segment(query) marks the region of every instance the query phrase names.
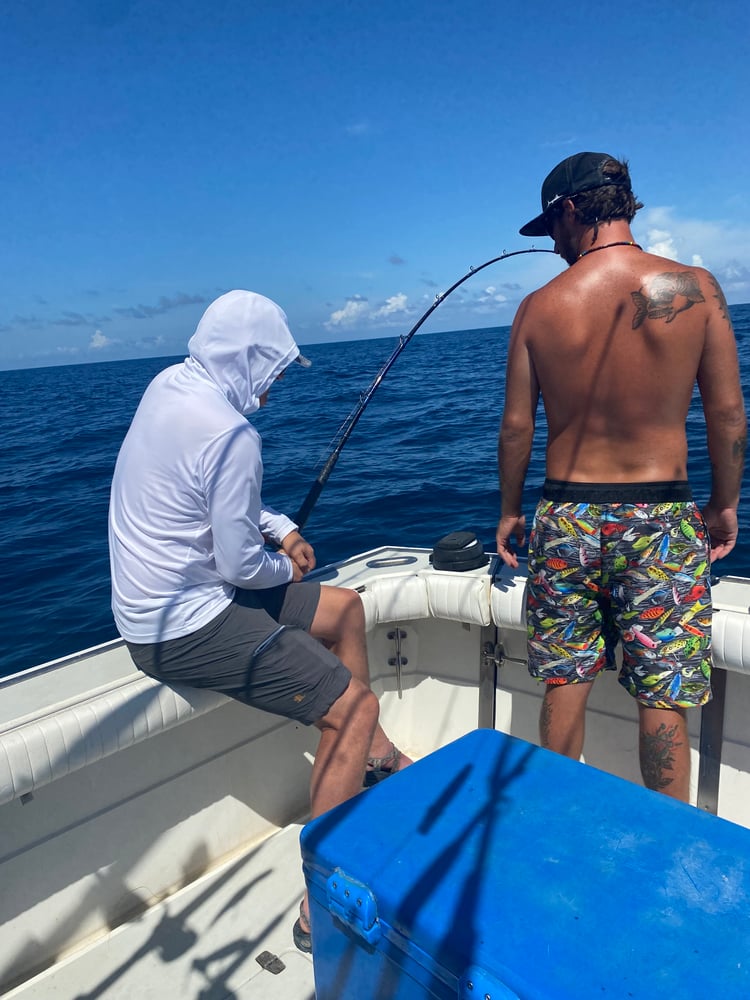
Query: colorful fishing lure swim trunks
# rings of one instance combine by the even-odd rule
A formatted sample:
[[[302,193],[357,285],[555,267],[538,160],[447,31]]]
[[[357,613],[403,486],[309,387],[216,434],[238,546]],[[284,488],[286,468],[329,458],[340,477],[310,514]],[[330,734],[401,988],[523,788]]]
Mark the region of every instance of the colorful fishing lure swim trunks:
[[[585,486],[551,480],[546,483],[544,497],[538,504],[529,544],[529,577],[527,593],[528,658],[530,674],[552,685],[592,681],[602,669],[615,669],[615,647],[619,639],[624,653],[619,682],[642,704],[656,708],[693,707],[710,701],[711,596],[710,591],[710,559],[706,529],[699,510],[691,499],[650,502],[579,502],[574,499]],[[645,487],[664,487],[675,484],[638,484],[638,496],[652,499]],[[602,484],[594,497],[607,496],[616,488]],[[686,483],[676,494],[691,496]],[[566,496],[565,500],[549,499],[550,493]],[[661,493],[674,497],[675,489]],[[593,495],[588,483],[585,495]]]

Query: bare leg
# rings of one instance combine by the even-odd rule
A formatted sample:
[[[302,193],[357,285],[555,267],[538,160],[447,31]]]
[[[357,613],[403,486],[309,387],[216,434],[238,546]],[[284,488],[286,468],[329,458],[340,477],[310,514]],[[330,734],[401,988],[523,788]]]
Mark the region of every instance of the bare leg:
[[[583,750],[585,731],[585,713],[587,701],[592,685],[589,681],[571,684],[557,685],[547,685],[540,713],[539,725],[541,745],[562,755],[578,760]]]
[[[690,759],[690,747],[685,710],[680,708],[670,709],[649,708],[639,704],[639,722],[640,726],[639,747],[641,773],[646,787],[685,802],[689,801]]]
[[[362,779],[370,746],[377,723],[379,708],[376,696],[356,678],[352,678],[346,690],[331,707],[327,715],[316,724],[321,733],[313,767],[311,782],[311,816],[315,817],[355,795],[362,788]]]
[[[351,590],[322,585],[320,593],[320,601],[309,632],[315,638],[322,639],[331,650],[349,669],[354,677],[368,688],[370,684],[366,642],[364,609],[358,594]],[[385,756],[392,750],[392,744],[379,724],[377,723],[367,757],[380,758]],[[398,763],[399,770],[412,762],[403,754]]]
[[[311,818],[316,817],[358,793],[361,788],[369,749],[377,723],[379,708],[377,697],[356,678],[352,677],[347,689],[333,704],[326,715],[316,723],[321,735],[314,761],[310,788]],[[300,911],[300,924],[303,931],[309,935],[309,906],[308,893],[306,890]]]
[[[378,722],[379,706],[377,698],[370,689],[365,632],[364,609],[358,595],[350,590],[322,586],[320,601],[310,629],[311,636],[323,641],[352,672],[352,679],[347,689],[333,705],[326,716],[317,723],[321,736],[315,758],[311,782],[311,817],[315,817],[358,793],[361,789],[368,758],[385,756],[393,747]],[[309,900],[306,890],[300,913],[300,923],[303,930],[309,932]],[[412,762],[408,758],[401,756],[400,767]]]

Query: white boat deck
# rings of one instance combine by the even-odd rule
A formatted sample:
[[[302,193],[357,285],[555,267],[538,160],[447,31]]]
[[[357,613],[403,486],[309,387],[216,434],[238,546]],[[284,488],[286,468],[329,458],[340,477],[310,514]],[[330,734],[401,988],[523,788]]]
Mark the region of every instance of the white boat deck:
[[[298,950],[293,943],[292,929],[304,889],[299,847],[300,824],[293,824],[217,867],[134,920],[120,926],[90,946],[78,949],[33,979],[3,995],[8,1000],[21,996],[26,1000],[92,1000],[101,996],[111,1000],[162,1000],[172,998],[199,1000],[315,1000],[312,959]],[[280,960],[269,971],[257,961],[266,952]]]

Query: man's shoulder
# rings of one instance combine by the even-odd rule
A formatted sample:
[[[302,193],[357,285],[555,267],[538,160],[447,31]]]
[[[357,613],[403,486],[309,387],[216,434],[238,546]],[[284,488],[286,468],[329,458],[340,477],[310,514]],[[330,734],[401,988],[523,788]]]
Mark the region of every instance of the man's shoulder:
[[[645,273],[692,273],[701,281],[713,276],[701,265],[694,263],[689,264],[682,261],[666,257],[654,253],[646,252],[640,256],[639,269]]]
[[[638,306],[639,302],[653,307],[661,303],[673,303],[680,301],[685,309],[706,304],[709,309],[722,309],[727,312],[726,300],[719,283],[712,273],[701,265],[687,263],[650,254],[640,266],[637,273],[637,287],[631,291],[633,300]]]
[[[681,270],[691,270],[700,272],[704,274],[709,273],[705,267],[694,260],[689,263],[674,257],[666,256],[648,248],[643,250],[640,255],[641,259],[651,262],[655,265]]]
[[[689,295],[691,289],[712,291],[718,287],[718,283],[712,274],[701,265],[689,264],[645,251],[629,262],[629,266],[612,268],[605,266],[594,270],[577,270],[576,263],[560,273],[528,297],[529,306],[556,306],[569,299],[574,304],[582,290],[590,292],[599,287],[605,287],[613,292],[626,290],[632,286],[632,292],[644,286],[674,285],[676,290]]]
[[[571,294],[575,294],[575,288],[579,284],[578,275],[573,274],[575,267],[569,267],[526,296],[519,306],[519,313],[524,312],[531,316],[542,310],[556,307],[562,299]]]
[[[720,286],[714,275],[701,264],[689,263],[648,252],[641,254],[634,271],[641,284],[660,283],[667,283],[672,282],[679,290],[691,286],[713,294]]]

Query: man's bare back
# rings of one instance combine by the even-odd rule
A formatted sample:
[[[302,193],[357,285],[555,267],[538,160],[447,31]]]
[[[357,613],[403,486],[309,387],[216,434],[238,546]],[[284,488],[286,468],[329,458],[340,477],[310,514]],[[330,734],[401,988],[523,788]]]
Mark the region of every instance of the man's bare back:
[[[728,375],[712,359],[723,356],[722,341],[733,337],[722,292],[712,275],[701,268],[689,268],[626,244],[583,256],[576,264],[526,300],[519,312],[519,326],[511,348],[514,354],[527,354],[527,359],[510,356],[509,365],[529,366],[541,393],[548,422],[547,473],[551,478],[581,482],[625,482],[683,480],[687,478],[687,448],[685,422],[696,379],[701,378],[705,392],[718,391]]]
[[[515,318],[508,350],[505,403],[498,452],[501,476],[502,514],[497,533],[498,552],[509,565],[517,566],[510,539],[522,543],[526,535],[521,496],[533,440],[538,400],[542,398],[547,419],[546,474],[551,479],[576,482],[634,483],[687,480],[686,418],[695,385],[699,389],[705,419],[713,490],[703,513],[710,531],[712,560],[726,555],[736,543],[737,509],[744,460],[746,426],[735,339],[724,294],[711,272],[646,253],[635,243],[628,221],[621,217],[593,224],[580,221],[573,199],[560,197],[547,223],[556,249],[571,267],[522,301]]]

